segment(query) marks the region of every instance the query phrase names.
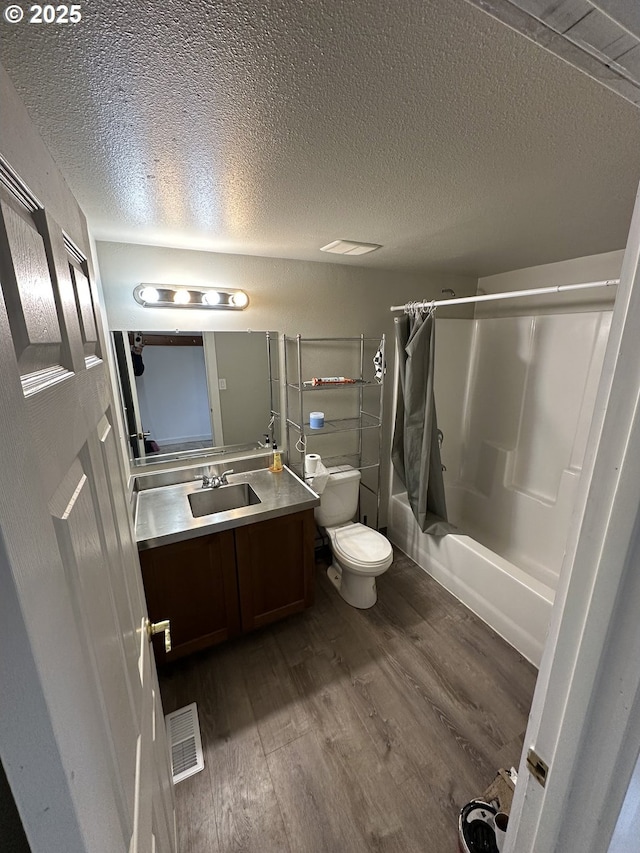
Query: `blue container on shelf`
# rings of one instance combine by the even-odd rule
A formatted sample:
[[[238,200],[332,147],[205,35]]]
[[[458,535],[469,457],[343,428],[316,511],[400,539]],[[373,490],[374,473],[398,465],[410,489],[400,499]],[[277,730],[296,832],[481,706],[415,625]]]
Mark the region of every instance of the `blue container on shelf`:
[[[310,412],[310,429],[322,429],[324,426],[324,412]]]

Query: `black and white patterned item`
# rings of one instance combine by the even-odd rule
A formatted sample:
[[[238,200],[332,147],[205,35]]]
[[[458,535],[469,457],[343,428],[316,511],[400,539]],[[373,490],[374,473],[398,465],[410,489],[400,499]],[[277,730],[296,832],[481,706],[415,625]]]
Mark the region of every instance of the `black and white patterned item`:
[[[491,805],[481,800],[473,800],[463,807],[459,815],[459,853],[500,853],[496,840],[495,823],[496,809]]]
[[[386,373],[386,365],[383,353],[382,341],[373,359],[375,379],[379,382],[381,382],[384,374]]]

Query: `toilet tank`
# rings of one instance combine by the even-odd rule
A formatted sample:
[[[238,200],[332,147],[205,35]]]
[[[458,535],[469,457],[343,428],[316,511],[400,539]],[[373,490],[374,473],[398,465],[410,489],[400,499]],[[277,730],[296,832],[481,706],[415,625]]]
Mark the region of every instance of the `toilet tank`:
[[[321,505],[315,509],[315,517],[318,524],[323,527],[333,527],[352,520],[357,510],[361,475],[359,471],[349,466],[339,466],[334,468],[329,468],[330,477],[321,496]]]

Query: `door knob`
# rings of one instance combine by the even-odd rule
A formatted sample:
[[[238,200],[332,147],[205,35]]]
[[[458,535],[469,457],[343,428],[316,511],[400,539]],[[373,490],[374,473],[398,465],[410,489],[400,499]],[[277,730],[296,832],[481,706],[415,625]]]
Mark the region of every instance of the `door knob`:
[[[165,620],[154,623],[147,619],[146,625],[149,642],[153,636],[157,634],[164,633],[165,647],[165,651],[167,654],[171,652],[172,647],[171,643],[170,624],[170,620]]]

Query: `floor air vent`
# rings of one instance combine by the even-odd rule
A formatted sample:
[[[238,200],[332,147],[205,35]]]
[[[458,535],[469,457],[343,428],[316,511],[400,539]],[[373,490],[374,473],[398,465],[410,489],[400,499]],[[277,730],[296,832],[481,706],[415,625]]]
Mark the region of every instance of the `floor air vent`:
[[[196,703],[192,703],[165,716],[170,747],[173,779],[174,784],[204,769],[204,762],[197,709]]]

